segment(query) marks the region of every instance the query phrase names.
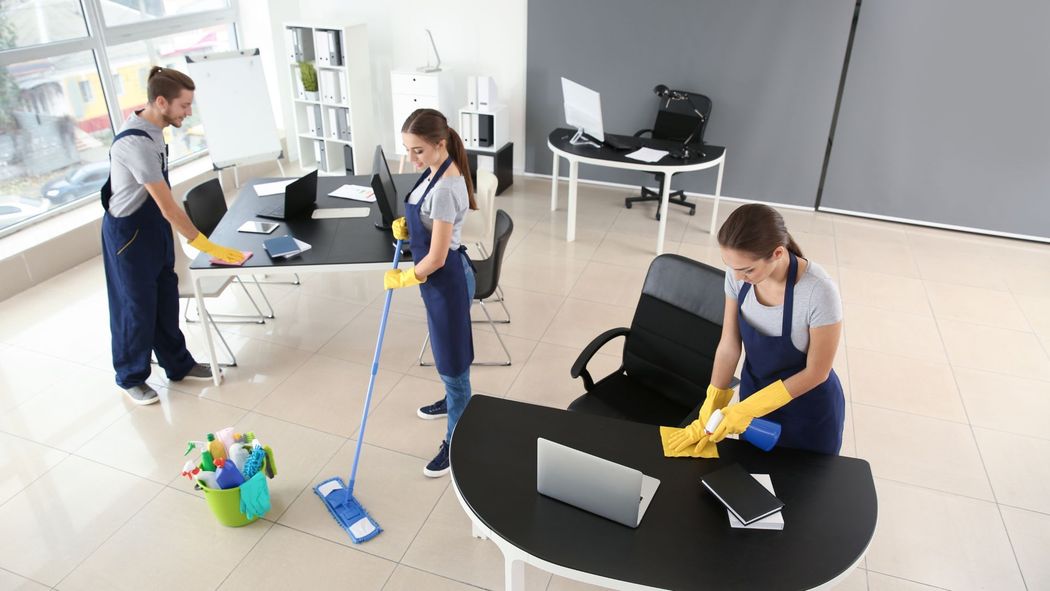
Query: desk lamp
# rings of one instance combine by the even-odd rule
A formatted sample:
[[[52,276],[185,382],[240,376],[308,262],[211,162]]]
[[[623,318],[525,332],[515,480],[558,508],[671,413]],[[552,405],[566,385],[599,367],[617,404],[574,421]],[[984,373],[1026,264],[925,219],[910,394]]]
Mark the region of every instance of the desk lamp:
[[[691,150],[689,145],[700,131],[706,121],[706,117],[699,109],[694,101],[692,94],[686,91],[673,90],[663,84],[658,84],[653,90],[656,95],[667,100],[665,108],[669,105],[671,101],[682,100],[687,100],[692,108],[693,112],[698,118],[698,122],[695,128],[683,142],[682,149],[671,154],[671,156],[683,160],[687,160],[698,155],[702,158],[706,156],[702,150]]]

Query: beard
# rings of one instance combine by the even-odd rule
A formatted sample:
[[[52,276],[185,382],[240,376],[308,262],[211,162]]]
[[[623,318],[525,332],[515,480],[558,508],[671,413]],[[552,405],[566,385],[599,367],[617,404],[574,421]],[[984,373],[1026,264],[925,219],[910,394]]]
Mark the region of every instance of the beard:
[[[179,128],[181,127],[184,117],[179,117],[177,118],[172,116],[165,112],[162,112],[161,115],[166,124]]]

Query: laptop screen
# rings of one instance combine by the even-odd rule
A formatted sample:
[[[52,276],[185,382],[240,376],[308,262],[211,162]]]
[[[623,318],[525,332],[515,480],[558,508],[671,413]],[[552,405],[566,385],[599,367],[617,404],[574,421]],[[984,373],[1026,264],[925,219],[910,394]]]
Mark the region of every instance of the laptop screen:
[[[372,186],[382,218],[382,229],[389,229],[397,214],[399,201],[395,184],[386,159],[381,146],[376,146],[373,162],[373,173]]]

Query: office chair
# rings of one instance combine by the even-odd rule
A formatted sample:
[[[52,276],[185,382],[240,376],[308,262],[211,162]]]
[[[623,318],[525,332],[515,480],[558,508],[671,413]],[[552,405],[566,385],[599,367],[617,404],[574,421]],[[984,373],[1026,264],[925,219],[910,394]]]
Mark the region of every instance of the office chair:
[[[648,133],[654,139],[671,141],[681,143],[696,131],[699,123],[699,129],[690,145],[703,144],[703,137],[712,107],[712,102],[708,97],[695,93],[689,93],[690,101],[668,101],[662,104],[658,112],[652,129],[641,129],[633,135],[639,138]],[[662,173],[652,173],[659,183],[658,189],[654,191],[643,184],[640,189],[640,195],[626,198],[625,207],[630,210],[634,203],[655,201],[660,202],[666,176]],[[678,190],[670,193],[669,203],[683,206],[689,209],[689,215],[695,215],[695,204],[686,201],[684,191]],[[692,112],[693,104],[705,117],[699,122],[696,114]],[[657,208],[656,219],[660,220],[660,212]]]
[[[582,378],[586,392],[569,405],[569,410],[657,425],[673,426],[691,423],[705,398],[722,329],[725,303],[723,270],[675,254],[664,254],[655,258],[650,265],[630,328],[613,328],[601,334],[585,347],[570,370],[572,378]],[[625,337],[622,362],[618,370],[595,382],[587,369],[588,362],[601,347],[614,338]]]
[[[496,325],[500,323],[510,323],[509,312],[501,299],[497,301],[503,306],[509,320],[502,321],[494,321],[483,301],[495,294],[498,287],[504,257],[510,237],[513,231],[513,220],[504,210],[497,210],[496,214],[495,231],[491,255],[482,260],[472,261],[477,271],[474,301],[479,304],[490,325],[506,355],[506,361],[492,361],[484,362],[474,361],[471,365],[484,366],[510,366],[512,362],[510,353],[502,338]],[[423,356],[429,346],[430,336],[429,331],[418,358],[418,364],[425,367],[433,363],[423,361]]]
[[[186,300],[186,311],[184,317],[188,314],[190,301],[195,301],[195,295],[192,278],[189,269],[192,261],[180,244],[181,236],[173,227],[172,231],[175,242],[174,253],[175,257],[174,268],[178,278],[178,295],[181,300]],[[233,281],[235,277],[227,276],[225,277],[205,277],[200,280],[202,298],[215,298],[220,296]],[[224,347],[231,361],[220,365],[231,367],[237,367],[237,359],[211,314],[205,315],[210,321],[205,326],[205,330],[213,329]]]
[[[498,189],[498,178],[492,173],[486,170],[476,170],[474,182],[475,192],[475,199],[478,209],[467,213],[461,233],[461,242],[469,247],[472,259],[485,257],[489,256],[488,245],[492,245],[495,228],[495,196]],[[503,302],[503,290],[497,286],[495,297],[491,302]],[[509,312],[506,321],[498,321],[502,323],[509,323]]]

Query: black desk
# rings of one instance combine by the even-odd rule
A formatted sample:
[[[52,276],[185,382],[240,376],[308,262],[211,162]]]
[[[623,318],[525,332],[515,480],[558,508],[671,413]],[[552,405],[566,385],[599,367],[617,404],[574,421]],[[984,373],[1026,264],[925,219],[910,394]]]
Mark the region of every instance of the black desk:
[[[203,317],[202,327],[210,322],[201,298],[199,281],[202,277],[245,275],[263,272],[330,272],[384,270],[391,268],[394,249],[390,230],[380,230],[374,226],[381,218],[377,204],[331,197],[327,194],[343,184],[370,185],[371,175],[355,176],[319,176],[317,183],[317,209],[363,207],[371,208],[370,217],[331,219],[311,219],[309,212],[304,217],[280,221],[280,226],[270,234],[241,233],[236,230],[247,220],[274,221],[258,218],[255,214],[280,204],[284,198],[283,194],[259,197],[252,186],[279,179],[257,179],[242,187],[237,197],[209,239],[215,243],[253,253],[253,257],[240,268],[210,265],[210,255],[201,252],[189,266],[199,308]],[[265,240],[286,234],[310,244],[311,249],[288,259],[271,259],[262,246]],[[406,196],[418,178],[417,174],[394,174],[394,181],[400,196]],[[220,384],[220,378],[211,331],[205,329],[215,386]],[[404,209],[399,198],[399,211]]]
[[[732,439],[719,444],[719,460],[668,459],[662,455],[657,427],[482,396],[475,394],[457,425],[450,452],[453,486],[475,529],[475,536],[494,539],[507,560],[507,589],[522,589],[523,563],[583,582],[624,589],[812,589],[841,581],[861,560],[873,536],[877,518],[877,501],[870,466],[863,460],[778,449],[768,453]],[[543,496],[536,492],[536,437],[543,437],[633,467],[662,482],[638,529],[632,529]],[[735,461],[753,473],[770,473],[777,496],[785,502],[783,531],[731,529],[723,506],[699,484],[703,474]]]
[[[676,173],[698,171],[717,167],[716,187],[710,229],[710,234],[714,235],[721,190],[726,151],[724,147],[709,145],[703,146],[703,156],[698,155],[684,160],[667,155],[657,162],[649,163],[631,159],[625,156],[635,150],[620,151],[604,146],[597,148],[585,145],[573,146],[569,141],[575,131],[562,128],[550,132],[548,146],[553,153],[551,198],[551,211],[557,210],[559,163],[561,157],[567,159],[570,165],[566,241],[575,241],[576,201],[579,163],[615,168],[661,173],[666,176],[660,206],[660,217],[656,253],[662,254],[666,228],[667,212],[672,176]],[[641,147],[645,147],[672,152],[681,148],[681,143],[640,137]]]

